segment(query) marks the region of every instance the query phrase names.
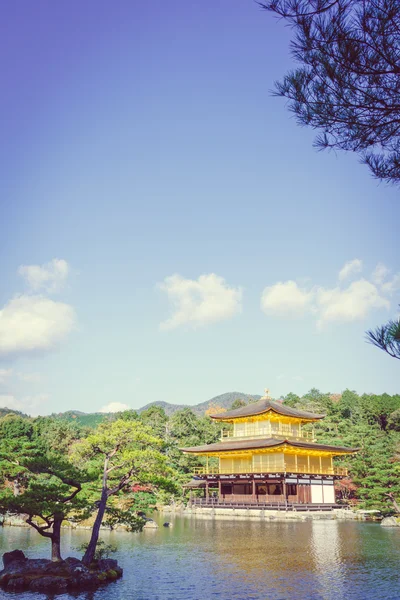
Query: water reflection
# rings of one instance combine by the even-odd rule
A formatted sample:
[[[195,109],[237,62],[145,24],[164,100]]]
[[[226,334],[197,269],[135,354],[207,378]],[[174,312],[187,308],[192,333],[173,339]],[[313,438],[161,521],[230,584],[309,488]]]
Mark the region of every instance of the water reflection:
[[[173,600],[202,600],[207,599],[230,600],[361,600],[380,598],[386,600],[400,600],[398,567],[400,558],[400,531],[388,531],[375,524],[331,521],[281,522],[242,521],[168,517],[174,527],[145,531],[141,534],[117,533],[104,533],[103,537],[118,548],[117,558],[124,568],[124,577],[110,586],[91,593],[57,596],[56,600]],[[17,547],[27,551],[28,556],[45,556],[48,552],[48,542],[29,529],[5,528],[0,531],[0,552]],[[87,539],[88,531],[67,531],[64,537],[63,556],[78,555],[74,549]],[[52,596],[34,595],[35,600],[55,600]],[[18,600],[33,600],[33,595],[19,594]],[[12,597],[3,593],[1,600]]]
[[[319,591],[322,597],[329,597],[333,590],[337,598],[345,598],[346,594],[345,575],[343,571],[343,559],[341,554],[344,544],[340,537],[346,535],[345,529],[340,527],[337,521],[330,522],[324,521],[313,521],[311,531],[311,550],[316,570],[318,573]]]

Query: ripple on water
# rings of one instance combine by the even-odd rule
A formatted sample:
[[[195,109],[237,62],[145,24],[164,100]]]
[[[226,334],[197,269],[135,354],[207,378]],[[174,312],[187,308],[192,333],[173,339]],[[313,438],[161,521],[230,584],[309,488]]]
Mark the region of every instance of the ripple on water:
[[[116,557],[124,569],[124,577],[105,588],[75,595],[67,594],[57,596],[57,600],[320,600],[400,600],[400,530],[387,530],[375,524],[329,521],[291,523],[287,522],[216,521],[186,517],[174,517],[174,528],[161,528],[137,534],[103,532],[103,537],[119,548]],[[19,547],[32,557],[48,555],[48,542],[29,529],[6,527],[0,530],[0,552]],[[68,531],[64,533],[63,555],[77,555],[75,548],[88,538],[88,531]],[[50,596],[39,594],[8,594],[0,592],[2,600],[18,597],[18,600],[50,600]]]

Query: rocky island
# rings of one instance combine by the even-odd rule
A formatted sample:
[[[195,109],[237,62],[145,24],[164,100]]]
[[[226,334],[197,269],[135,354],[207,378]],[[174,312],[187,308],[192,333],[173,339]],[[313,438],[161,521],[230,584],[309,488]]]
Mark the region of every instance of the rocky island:
[[[56,561],[45,559],[28,559],[20,549],[3,554],[3,569],[0,573],[0,587],[9,592],[19,592],[23,591],[63,593],[77,590],[81,591],[93,589],[110,582],[114,581],[122,576],[123,571],[115,559],[103,559],[95,561],[87,568],[79,559],[71,557],[64,560]]]

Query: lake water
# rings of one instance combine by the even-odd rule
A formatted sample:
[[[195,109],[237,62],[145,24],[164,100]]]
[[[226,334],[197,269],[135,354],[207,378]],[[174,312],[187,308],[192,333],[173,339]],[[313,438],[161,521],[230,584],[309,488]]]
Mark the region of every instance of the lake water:
[[[192,517],[176,517],[164,516],[164,520],[173,521],[173,528],[161,528],[136,534],[121,532],[102,532],[102,538],[119,549],[115,556],[124,569],[124,578],[94,592],[57,596],[57,600],[189,600],[369,600],[400,600],[400,528],[382,528],[379,524],[369,523],[327,521],[287,522],[264,522],[196,519]],[[0,553],[17,548],[24,550],[29,557],[49,557],[49,542],[30,529],[6,527],[0,529]],[[73,549],[89,538],[89,532],[64,530],[63,557],[80,555]],[[53,596],[26,593],[10,594],[0,591],[0,599],[47,600]]]

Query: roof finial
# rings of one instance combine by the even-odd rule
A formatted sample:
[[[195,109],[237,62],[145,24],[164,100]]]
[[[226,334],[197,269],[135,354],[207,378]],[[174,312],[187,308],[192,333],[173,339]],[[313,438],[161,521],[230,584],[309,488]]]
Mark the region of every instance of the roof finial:
[[[269,388],[265,388],[265,391],[264,389],[265,394],[263,398],[266,399],[270,400],[271,398],[270,394],[270,390]]]

